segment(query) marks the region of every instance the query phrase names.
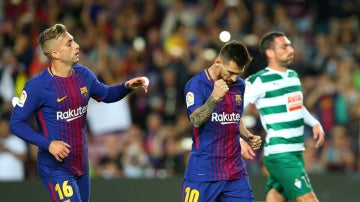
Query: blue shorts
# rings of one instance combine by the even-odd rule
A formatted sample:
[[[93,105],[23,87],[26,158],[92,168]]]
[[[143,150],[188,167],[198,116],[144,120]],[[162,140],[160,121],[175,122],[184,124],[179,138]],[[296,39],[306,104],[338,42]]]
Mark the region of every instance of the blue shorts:
[[[51,197],[54,202],[88,202],[90,194],[90,178],[89,173],[79,176],[74,176],[69,174],[65,172],[57,172],[52,176],[50,176],[39,169],[39,176],[43,184],[47,190]]]
[[[220,202],[254,202],[254,195],[251,187],[249,181],[249,177],[245,177],[247,178],[225,181],[201,182],[193,182],[185,180],[183,181],[182,190],[182,196],[183,202],[215,202],[213,201]]]

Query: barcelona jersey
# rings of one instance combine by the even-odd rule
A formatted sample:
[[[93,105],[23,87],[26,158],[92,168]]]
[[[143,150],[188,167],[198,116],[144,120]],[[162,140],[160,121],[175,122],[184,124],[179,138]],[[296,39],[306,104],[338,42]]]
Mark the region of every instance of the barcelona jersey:
[[[18,102],[14,109],[10,124],[12,132],[23,139],[38,146],[39,147],[38,158],[38,165],[40,169],[49,171],[49,175],[54,175],[58,172],[66,172],[78,176],[88,173],[88,155],[87,140],[86,117],[89,98],[92,97],[98,101],[109,102],[114,102],[121,99],[131,91],[125,87],[124,83],[114,86],[108,86],[98,81],[93,73],[85,67],[79,64],[74,64],[71,76],[67,77],[60,77],[52,74],[50,67],[28,81],[25,86]],[[65,158],[62,162],[59,162],[49,153],[48,148],[52,140],[59,140],[68,143],[71,147],[69,156]],[[38,131],[33,130],[26,122],[32,114],[35,114],[39,127]]]
[[[240,120],[243,110],[243,99],[245,84],[241,78],[238,78],[237,81],[229,85],[229,90],[223,98],[219,102],[207,121],[199,127],[194,127],[192,139],[193,143],[185,175],[185,179],[190,181],[197,182],[228,180],[239,179],[247,177],[245,164],[241,156],[240,137]],[[214,81],[210,76],[208,71],[202,71],[189,80],[185,87],[185,95],[188,115],[192,114],[195,110],[204,104],[210,96],[214,87]]]

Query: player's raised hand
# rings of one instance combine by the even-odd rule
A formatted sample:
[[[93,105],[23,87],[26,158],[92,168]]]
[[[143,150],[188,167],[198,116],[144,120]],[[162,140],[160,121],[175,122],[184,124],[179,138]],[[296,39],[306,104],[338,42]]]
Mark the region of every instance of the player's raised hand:
[[[62,141],[54,140],[50,143],[49,147],[49,151],[56,159],[57,160],[61,162],[62,160],[68,156],[70,152],[69,148],[71,147],[70,145]]]
[[[149,83],[149,79],[146,77],[137,77],[132,79],[131,79],[125,83],[125,86],[128,88],[130,88],[134,90],[139,88],[143,88],[146,93],[148,88]]]
[[[225,81],[222,79],[220,79],[214,82],[214,88],[212,93],[212,97],[213,96],[215,100],[219,100],[223,98],[222,97],[229,91],[229,88]]]

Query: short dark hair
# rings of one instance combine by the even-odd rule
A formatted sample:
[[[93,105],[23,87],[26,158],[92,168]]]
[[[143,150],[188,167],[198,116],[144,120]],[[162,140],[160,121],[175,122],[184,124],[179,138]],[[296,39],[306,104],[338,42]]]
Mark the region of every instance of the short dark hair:
[[[264,34],[260,40],[259,47],[259,51],[261,55],[265,58],[267,58],[265,53],[267,49],[269,49],[273,48],[274,40],[275,38],[283,36],[286,36],[284,32],[276,31],[272,31],[270,32],[266,32],[268,33]]]
[[[249,65],[252,60],[252,57],[248,51],[246,45],[239,41],[234,40],[225,44],[221,49],[219,53],[219,56],[224,63],[227,64],[231,61],[234,61],[239,67],[243,68],[248,65]]]

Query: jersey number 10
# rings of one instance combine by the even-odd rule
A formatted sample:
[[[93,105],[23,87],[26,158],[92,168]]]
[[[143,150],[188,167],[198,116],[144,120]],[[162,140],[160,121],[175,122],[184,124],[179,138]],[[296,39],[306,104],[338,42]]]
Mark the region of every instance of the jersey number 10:
[[[185,190],[186,193],[185,200],[184,202],[198,202],[199,196],[200,194],[198,190],[194,189],[191,190],[190,187],[186,187]]]

